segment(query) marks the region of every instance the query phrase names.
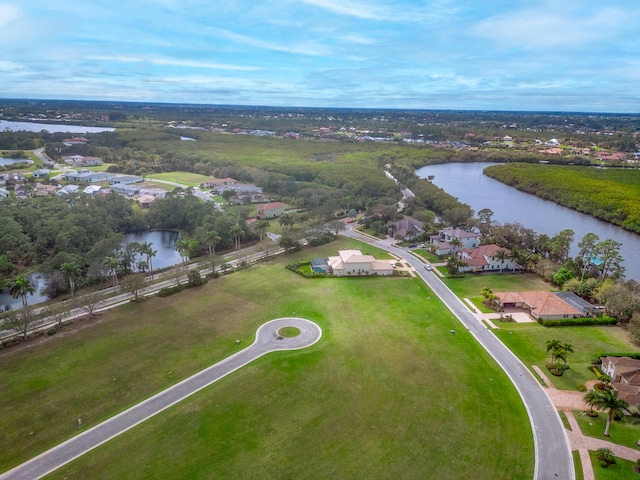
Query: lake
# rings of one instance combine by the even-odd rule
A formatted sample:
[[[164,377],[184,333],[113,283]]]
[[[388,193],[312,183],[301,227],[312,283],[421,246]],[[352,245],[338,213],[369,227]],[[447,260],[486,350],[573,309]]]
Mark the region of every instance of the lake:
[[[154,270],[165,268],[177,264],[182,261],[179,254],[175,249],[175,242],[179,237],[179,233],[174,231],[147,231],[143,232],[131,233],[125,235],[124,245],[133,241],[141,243],[148,242],[152,244],[152,248],[157,252],[155,257],[152,258],[152,263]],[[29,306],[41,303],[47,300],[47,296],[40,293],[46,286],[46,276],[39,273],[34,273],[29,276],[33,286],[36,288],[36,293],[28,297]],[[21,308],[21,298],[14,299],[6,289],[0,292],[0,309],[4,310],[5,306],[9,305],[12,308]]]
[[[19,163],[26,163],[33,164],[33,161],[28,159],[20,159],[4,158],[0,157],[0,165],[9,165]]]
[[[17,122],[0,120],[0,131],[8,130],[13,131],[21,131],[38,132],[45,130],[51,133],[94,133],[111,132],[115,130],[115,128],[102,127],[93,127],[78,125],[54,124],[27,122]]]
[[[520,191],[488,177],[481,172],[494,163],[449,163],[428,166],[418,169],[415,173],[421,178],[434,175],[433,183],[473,208],[476,213],[483,208],[488,208],[494,212],[493,219],[501,223],[519,223],[537,233],[542,233],[552,236],[564,229],[571,229],[576,233],[570,254],[575,257],[578,252],[577,244],[586,233],[592,232],[599,236],[600,240],[612,239],[623,244],[620,251],[624,259],[623,265],[626,270],[625,278],[640,281],[640,235],[625,230],[616,226],[554,203]]]

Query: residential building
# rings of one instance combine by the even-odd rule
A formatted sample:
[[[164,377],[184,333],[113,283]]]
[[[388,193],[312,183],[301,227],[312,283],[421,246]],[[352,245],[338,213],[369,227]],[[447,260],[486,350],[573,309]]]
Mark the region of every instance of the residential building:
[[[525,311],[532,317],[537,320],[547,320],[569,318],[578,318],[585,317],[590,315],[568,303],[553,292],[541,291],[530,291],[526,292],[494,292],[500,305],[504,311],[514,310]]]
[[[268,203],[259,205],[257,215],[256,213],[256,218],[264,219],[275,218],[280,216],[284,213],[285,209],[285,204],[281,202],[272,202]]]
[[[80,187],[76,185],[68,184],[61,188],[56,192],[56,195],[59,195],[74,194],[78,192]]]
[[[436,235],[430,236],[429,239],[430,244],[434,246],[434,253],[437,255],[445,255],[450,254],[459,249],[469,248],[473,248],[478,246],[480,242],[480,234],[456,228],[450,229],[443,229]],[[459,242],[458,246],[455,245],[455,241],[454,238]],[[454,245],[451,244],[453,240]]]
[[[204,188],[212,188],[217,189],[218,187],[231,186],[231,187],[237,183],[235,179],[229,177],[225,178],[217,178],[213,177],[208,180],[202,183]]]
[[[53,185],[49,185],[41,183],[36,184],[35,192],[35,196],[47,196],[56,193],[57,187]]]
[[[125,196],[132,197],[139,194],[140,190],[138,186],[127,184],[113,184],[108,188],[112,191]]]
[[[142,177],[130,175],[116,175],[109,179],[109,183],[112,185],[126,185],[143,182],[144,180]]]
[[[154,197],[150,195],[143,195],[138,197],[137,201],[141,208],[149,208],[154,201],[155,201],[155,197]]]
[[[0,188],[0,198],[5,198],[9,197],[9,191],[4,188]]]
[[[461,273],[470,272],[477,273],[491,271],[514,271],[518,266],[513,260],[508,257],[512,251],[494,244],[480,246],[475,248],[468,248],[457,251],[457,257],[468,265],[460,266],[459,269]],[[500,251],[504,251],[505,257],[502,259],[498,258]]]
[[[32,175],[35,178],[42,178],[47,176],[50,174],[50,170],[48,169],[40,169],[35,171],[34,171]]]
[[[67,172],[62,174],[61,176],[63,180],[76,182],[83,183],[96,183],[100,182],[109,181],[115,177],[114,173],[103,172],[92,172],[87,169],[82,169],[72,172]]]
[[[83,192],[84,194],[93,195],[97,193],[99,193],[102,188],[100,186],[94,185],[89,185],[83,189]]]
[[[409,241],[414,240],[425,233],[422,227],[422,222],[411,218],[404,218],[394,224],[394,228],[395,236],[400,237],[404,239]]]
[[[332,256],[327,258],[327,262],[331,270],[331,273],[335,276],[380,275],[384,276],[393,275],[395,262],[392,260],[377,260],[371,255],[364,255],[358,250],[340,250],[338,256]]]

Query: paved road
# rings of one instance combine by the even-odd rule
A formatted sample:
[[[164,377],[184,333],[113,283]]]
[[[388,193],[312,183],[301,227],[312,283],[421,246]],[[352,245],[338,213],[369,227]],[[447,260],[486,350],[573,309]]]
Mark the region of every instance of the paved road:
[[[375,240],[348,229],[343,234],[388,250],[401,257],[414,267],[419,275],[447,306],[462,324],[497,362],[508,376],[518,391],[528,412],[534,435],[535,453],[536,454],[534,480],[563,479],[575,479],[573,461],[566,432],[555,407],[543,388],[524,364],[485,327],[433,272],[424,269],[424,264],[404,249],[391,246],[384,242]]]
[[[34,480],[42,477],[170,407],[267,353],[284,350],[294,350],[309,347],[321,339],[322,331],[318,325],[308,320],[299,318],[280,318],[266,323],[258,328],[255,340],[250,346],[121,413],[61,444],[25,463],[1,475],[0,480]],[[289,325],[300,329],[300,335],[290,338],[278,336],[278,330]]]

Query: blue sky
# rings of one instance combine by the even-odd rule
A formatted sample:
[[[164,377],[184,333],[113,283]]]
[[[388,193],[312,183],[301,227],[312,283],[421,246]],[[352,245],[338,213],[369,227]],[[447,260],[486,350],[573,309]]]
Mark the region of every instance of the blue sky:
[[[448,109],[536,110],[640,113],[640,1],[544,0],[515,1],[497,0],[130,0],[9,0],[0,0],[0,98],[41,98],[289,106]]]

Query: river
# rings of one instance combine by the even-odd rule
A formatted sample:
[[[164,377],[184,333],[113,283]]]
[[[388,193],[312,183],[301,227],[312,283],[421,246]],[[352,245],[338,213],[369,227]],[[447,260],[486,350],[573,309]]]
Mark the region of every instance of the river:
[[[612,239],[623,244],[620,251],[624,259],[625,278],[640,281],[640,235],[625,230],[616,226],[554,203],[520,191],[488,177],[481,172],[493,163],[449,163],[422,167],[415,172],[421,178],[434,175],[433,183],[473,208],[477,212],[487,207],[494,212],[493,219],[501,223],[512,223],[517,222],[539,234],[543,233],[552,236],[564,229],[571,229],[576,233],[571,251],[572,257],[578,254],[577,244],[586,233],[592,232],[599,236],[600,240]]]
[[[123,245],[132,242],[137,242],[142,243],[149,242],[157,253],[152,259],[153,270],[160,269],[174,265],[180,262],[181,258],[175,247],[175,242],[179,237],[179,233],[174,231],[149,231],[126,234]],[[46,286],[46,276],[40,273],[34,273],[28,276],[37,292],[28,296],[28,301],[29,305],[35,305],[46,301],[47,297],[41,293]],[[11,296],[8,290],[0,290],[0,310],[4,310],[7,305],[13,308],[21,308],[21,298],[16,299]]]

